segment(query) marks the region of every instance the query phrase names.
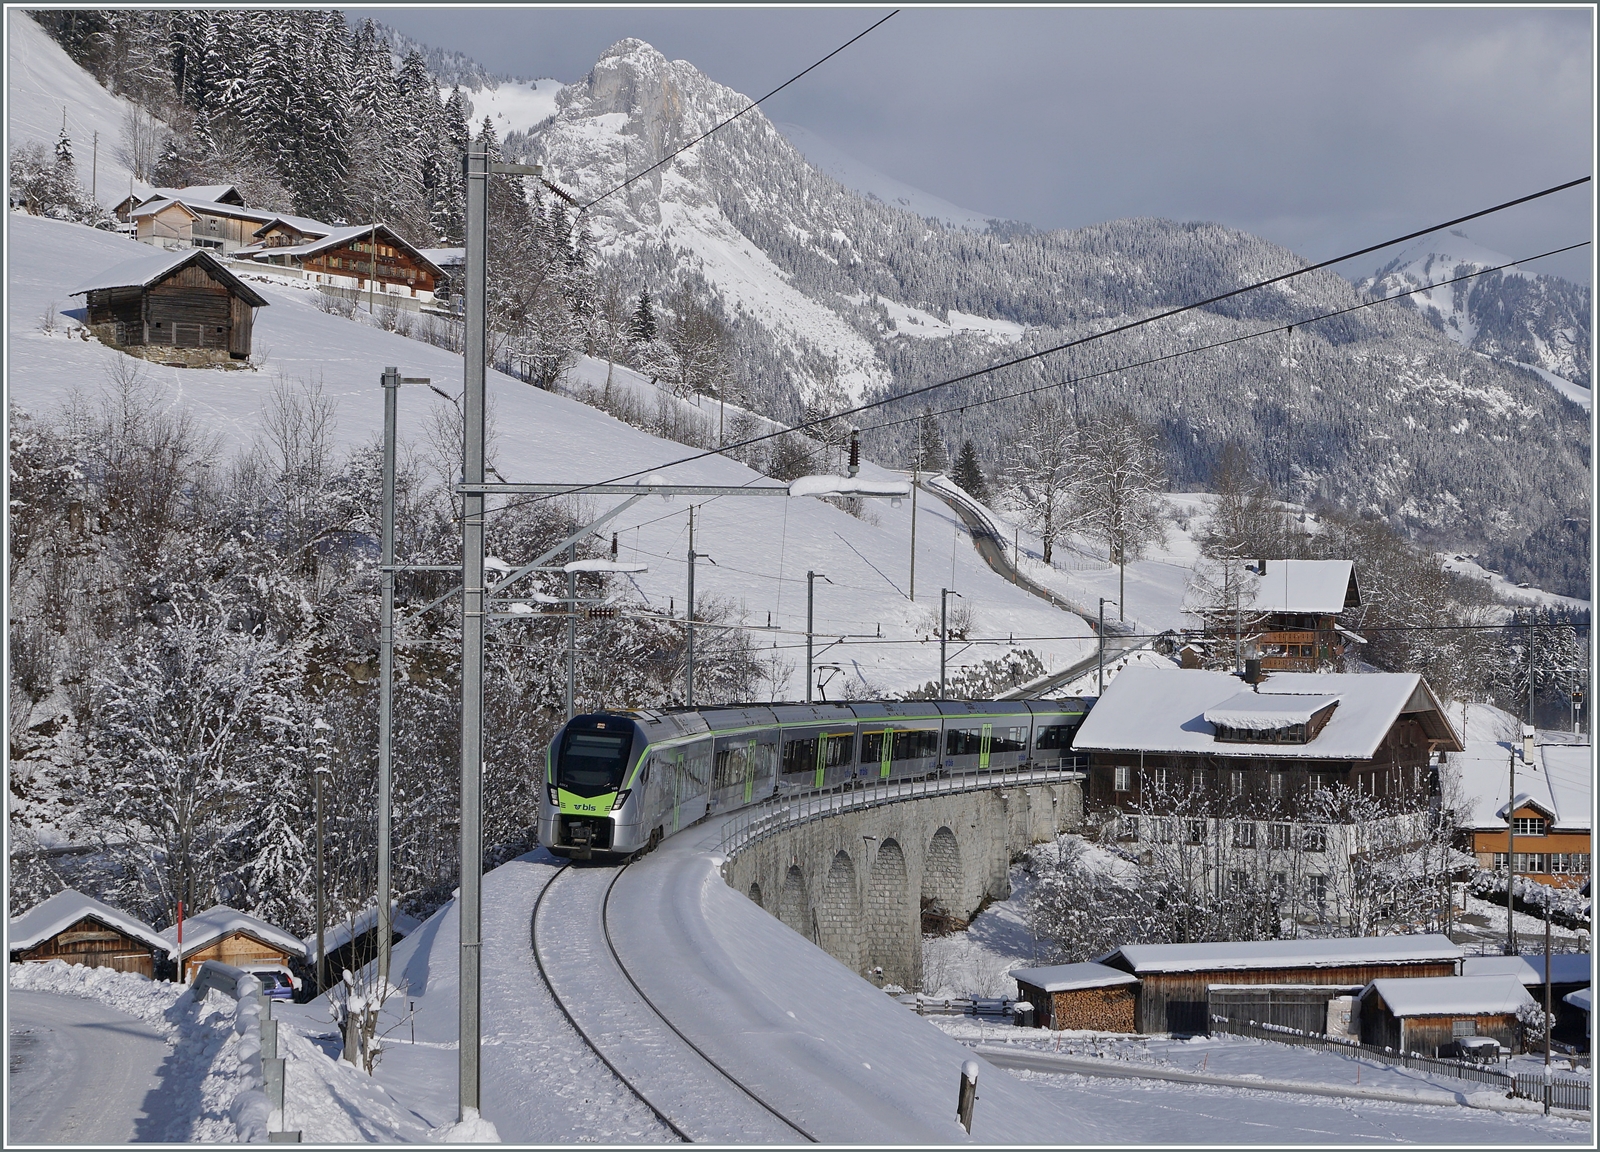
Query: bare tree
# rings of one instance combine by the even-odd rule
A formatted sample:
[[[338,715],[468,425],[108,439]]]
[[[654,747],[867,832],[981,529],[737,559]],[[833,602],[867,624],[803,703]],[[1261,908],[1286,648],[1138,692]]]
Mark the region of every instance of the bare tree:
[[[138,181],[153,182],[155,166],[159,158],[167,133],[165,125],[148,109],[130,104],[125,112],[121,128],[122,158]]]
[[[1052,562],[1054,543],[1066,532],[1071,516],[1083,494],[1083,471],[1078,462],[1078,432],[1070,410],[1059,399],[1045,398],[1035,407],[1022,427],[1011,454],[1013,461],[1005,476],[1005,502],[1023,515],[1025,525],[1041,537],[1045,564]]]
[[[1165,487],[1166,479],[1158,437],[1126,410],[1108,410],[1093,417],[1081,433],[1080,449],[1084,473],[1082,504],[1085,525],[1106,542],[1111,561],[1119,566],[1119,614],[1125,614],[1125,568],[1129,558],[1137,559],[1148,545],[1163,539],[1163,529],[1154,495]]]

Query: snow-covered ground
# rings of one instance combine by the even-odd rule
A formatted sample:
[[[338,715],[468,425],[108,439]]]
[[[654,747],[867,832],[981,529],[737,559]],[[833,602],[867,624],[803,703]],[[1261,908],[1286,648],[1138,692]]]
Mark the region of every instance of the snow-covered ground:
[[[473,131],[477,131],[486,117],[492,121],[498,138],[502,140],[511,132],[526,132],[555,112],[556,97],[565,85],[555,80],[546,78],[533,81],[502,81],[497,86],[462,90],[472,106],[468,119]],[[441,98],[449,101],[453,89],[441,88]]]
[[[86,193],[93,189],[100,204],[110,207],[129,194],[131,173],[124,143],[124,125],[133,105],[108,92],[83,70],[20,8],[9,8],[6,13],[7,27],[6,99],[10,148],[35,141],[53,149],[63,126],[63,119],[73,147],[77,174]],[[148,190],[148,185],[136,181],[130,186],[139,191]],[[97,161],[95,139],[98,132]]]
[[[93,1001],[142,1022],[165,1042],[165,1058],[157,1071],[150,1115],[138,1120],[138,1139],[177,1142],[235,1142],[241,1137],[234,1101],[249,1086],[254,1042],[236,1030],[234,1001],[214,991],[197,1005],[186,986],[146,980],[139,975],[54,963],[10,965],[10,990]],[[309,1028],[280,1027],[280,1054],[286,1058],[286,1127],[303,1131],[306,1143],[425,1141],[432,1125],[350,1065],[335,1061],[336,1048],[308,1037]],[[331,1032],[325,1004],[294,1006],[279,1002],[272,1009],[279,1019],[321,1010],[324,1022],[321,1032]],[[106,1043],[116,1043],[116,1031],[103,1031]]]
[[[1532,587],[1524,587],[1508,580],[1501,574],[1487,570],[1470,558],[1457,553],[1440,553],[1444,568],[1459,575],[1487,582],[1487,587],[1494,599],[1510,606],[1557,608],[1587,612],[1590,608],[1590,601],[1560,595]],[[1512,611],[1509,606],[1503,615],[1509,620]]]
[[[1088,625],[1009,584],[984,564],[953,512],[935,500],[919,501],[917,532],[918,602],[907,600],[911,502],[869,501],[862,520],[816,500],[712,498],[696,506],[696,551],[714,558],[697,572],[697,597],[728,602],[752,624],[778,627],[764,647],[786,665],[770,689],[774,698],[802,696],[807,570],[826,573],[832,583],[816,585],[817,661],[843,667],[827,693],[863,696],[910,688],[938,677],[936,618],[940,585],[962,591],[973,610],[973,642],[952,651],[952,669],[1001,655],[1013,646],[1031,648],[1052,668],[1063,667],[1093,650]],[[345,446],[370,442],[381,430],[380,372],[391,363],[459,393],[461,357],[427,344],[320,312],[314,292],[266,276],[253,282],[272,302],[257,315],[254,332],[256,371],[192,370],[143,364],[143,373],[165,401],[192,410],[203,428],[219,435],[227,452],[246,447],[258,432],[263,405],[279,382],[317,382],[336,406],[337,440]],[[19,214],[8,215],[10,400],[28,410],[47,413],[79,388],[92,394],[119,353],[65,334],[66,311],[82,305],[67,294],[87,277],[145,250],[123,237]],[[495,431],[491,458],[507,480],[596,481],[671,464],[697,452],[639,431],[587,406],[492,372],[489,384]],[[687,563],[687,500],[651,498],[614,521],[622,561],[648,563],[650,570],[633,578],[633,594],[654,610],[683,609]],[[713,456],[664,471],[674,481],[739,485],[774,483],[729,459]],[[419,443],[428,410],[448,402],[418,388],[401,394],[401,440]],[[607,365],[585,360],[574,377],[603,385]],[[42,332],[40,318],[48,307],[58,316],[55,335]],[[895,474],[864,463],[863,479],[893,479]],[[582,508],[597,515],[611,502],[584,498]]]

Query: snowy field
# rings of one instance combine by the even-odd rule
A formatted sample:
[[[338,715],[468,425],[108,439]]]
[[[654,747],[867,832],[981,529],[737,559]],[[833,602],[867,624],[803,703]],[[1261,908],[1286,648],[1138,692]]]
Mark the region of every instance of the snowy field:
[[[696,506],[696,550],[713,558],[697,572],[697,597],[729,604],[751,624],[776,626],[760,646],[782,664],[772,697],[802,696],[807,570],[825,573],[831,583],[816,582],[817,661],[841,666],[827,695],[860,697],[903,690],[938,678],[938,587],[960,590],[973,608],[975,641],[952,650],[951,669],[1003,655],[1012,646],[1033,648],[1051,669],[1065,666],[1092,651],[1088,625],[1009,584],[985,565],[953,512],[935,500],[918,499],[916,603],[907,599],[911,502],[868,501],[864,520],[814,500],[712,498]],[[165,403],[188,409],[232,453],[252,443],[263,407],[274,387],[316,382],[336,404],[337,440],[348,447],[372,441],[382,428],[379,376],[386,364],[432,379],[453,394],[460,392],[461,357],[426,344],[320,312],[311,291],[264,277],[251,282],[272,301],[255,320],[255,370],[193,370],[143,364],[142,371]],[[29,411],[48,413],[77,389],[92,397],[118,352],[64,334],[82,300],[68,295],[82,280],[148,249],[116,235],[13,213],[8,218],[9,400]],[[492,461],[507,480],[592,481],[661,468],[698,452],[645,434],[583,404],[491,373]],[[684,609],[688,501],[650,498],[614,521],[622,561],[646,563],[651,570],[633,578],[632,595],[655,611]],[[742,485],[774,483],[729,459],[713,456],[663,471],[671,481]],[[419,453],[425,416],[444,399],[420,388],[401,394],[401,438]],[[573,374],[592,383],[604,382],[606,364],[587,360]],[[893,479],[894,474],[864,463],[863,479]],[[611,506],[610,500],[579,501],[594,516]],[[47,309],[58,322],[55,335],[40,330]]]

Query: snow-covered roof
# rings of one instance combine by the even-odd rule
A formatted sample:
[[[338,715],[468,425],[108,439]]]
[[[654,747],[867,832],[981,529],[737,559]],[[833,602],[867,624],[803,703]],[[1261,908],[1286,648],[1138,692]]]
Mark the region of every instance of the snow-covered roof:
[[[1547,814],[1551,820],[1551,831],[1585,833],[1591,829],[1591,803],[1594,762],[1592,745],[1563,743],[1536,745],[1533,761],[1524,763],[1518,755],[1516,766],[1517,809],[1528,805]],[[1450,759],[1460,767],[1462,792],[1470,800],[1470,821],[1474,829],[1504,831],[1508,786],[1508,748],[1497,744],[1484,748],[1476,744],[1466,757]]]
[[[257,307],[266,306],[268,301],[241,281],[205,249],[160,250],[120,263],[85,282],[69,294],[74,296],[100,290],[128,287],[145,287],[156,283],[190,262],[202,262],[211,274],[223,280],[235,292]]]
[[[1492,1015],[1513,1013],[1523,1005],[1535,1002],[1522,983],[1515,975],[1494,975],[1403,978],[1382,978],[1371,982],[1363,992],[1374,991],[1380,996],[1392,1015],[1399,1017],[1438,1015]]]
[[[291,256],[303,257],[368,236],[375,230],[371,224],[331,229],[325,236],[297,245],[270,247],[252,246],[251,257],[258,260],[268,257]],[[376,230],[385,237],[386,241],[411,253],[435,273],[443,273],[441,269],[420,250],[411,245],[384,225],[378,224]]]
[[[1258,613],[1283,613],[1338,614],[1344,610],[1349,599],[1359,603],[1359,590],[1355,586],[1353,562],[1348,560],[1268,560],[1262,562],[1265,570],[1253,583],[1253,599],[1243,608]]]
[[[340,922],[327,926],[324,931],[324,943],[327,950],[331,953],[372,930],[376,925],[378,908],[375,904],[366,908],[350,920]],[[391,923],[395,932],[402,937],[407,936],[422,923],[418,920],[400,911],[396,901],[391,910]],[[303,939],[302,944],[307,962],[313,964],[317,963],[316,936],[314,932]]]
[[[1366,964],[1455,961],[1463,957],[1462,949],[1440,933],[1373,937],[1134,945],[1124,945],[1101,959],[1111,965],[1119,960],[1135,974],[1206,971],[1216,969],[1324,968]]]
[[[186,955],[235,933],[241,933],[295,956],[304,957],[307,951],[304,943],[290,933],[257,918],[224,905],[218,905],[183,920],[183,947]],[[160,934],[169,950],[175,953],[177,945],[177,930],[175,925]]]
[[[1584,988],[1564,996],[1562,1000],[1579,1008],[1587,1013],[1591,1012],[1591,988]]]
[[[8,947],[12,950],[32,948],[50,938],[86,917],[91,917],[164,953],[172,951],[172,945],[152,927],[116,909],[75,890],[65,888],[11,921],[8,930]]]
[[[1315,714],[1339,702],[1340,697],[1335,695],[1277,695],[1243,691],[1202,713],[1206,723],[1242,729],[1267,730],[1308,723]]]
[[[1543,953],[1509,956],[1469,956],[1463,961],[1462,974],[1466,976],[1493,975],[1514,975],[1525,985],[1542,985],[1545,977],[1545,958]],[[1550,958],[1550,975],[1552,984],[1583,983],[1590,980],[1591,957],[1583,953],[1551,953]]]
[[[190,189],[179,192],[159,194],[132,211],[129,217],[135,217],[155,214],[175,203],[180,204],[194,213],[251,220],[265,223],[276,218],[279,214],[217,201],[193,194]]]
[[[1131,974],[1102,964],[1089,962],[1068,964],[1041,968],[1026,968],[1013,970],[1008,974],[1018,982],[1049,992],[1138,983],[1138,978]]]
[[[208,202],[222,202],[224,197],[230,194],[237,196],[242,200],[243,196],[235,186],[230,184],[217,184],[214,185],[191,186],[183,188],[156,188],[152,190],[151,197],[159,197],[168,199],[181,198],[190,198]],[[238,207],[233,204],[228,207]]]
[[[446,247],[444,248],[422,248],[417,250],[426,258],[441,268],[464,265],[465,261],[465,247]]]
[[[1338,705],[1322,730],[1305,744],[1216,741],[1208,713],[1222,705],[1241,713],[1241,681],[1233,675],[1205,670],[1131,666],[1121,670],[1089,714],[1073,743],[1081,751],[1139,751],[1289,759],[1367,759],[1374,755],[1391,727],[1403,713],[1420,713],[1431,738],[1439,739],[1446,748],[1459,749],[1460,743],[1436,698],[1419,675],[1412,673],[1271,673],[1249,694],[1263,699],[1289,697],[1287,706],[1270,699],[1259,708],[1314,709],[1337,697]],[[1277,720],[1270,727],[1294,722]]]
[[[310,235],[325,235],[333,230],[333,226],[313,218],[278,213],[251,234],[258,236],[276,224],[284,224],[302,233]]]
[[[182,201],[163,198],[157,198],[146,202],[130,211],[129,215],[130,219],[153,216],[175,207],[180,209],[192,217],[198,217],[199,213]]]

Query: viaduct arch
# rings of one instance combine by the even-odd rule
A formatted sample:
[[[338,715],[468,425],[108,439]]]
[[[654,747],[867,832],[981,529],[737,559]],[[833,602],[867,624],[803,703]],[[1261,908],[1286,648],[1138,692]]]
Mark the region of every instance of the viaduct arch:
[[[780,832],[736,851],[721,867],[725,880],[796,932],[812,940],[852,970],[878,983],[913,989],[920,987],[923,933],[961,929],[988,902],[1009,897],[1009,865],[1030,846],[1079,827],[1082,809],[1080,785],[1069,783],[1029,784],[919,797],[873,807],[840,812]]]

